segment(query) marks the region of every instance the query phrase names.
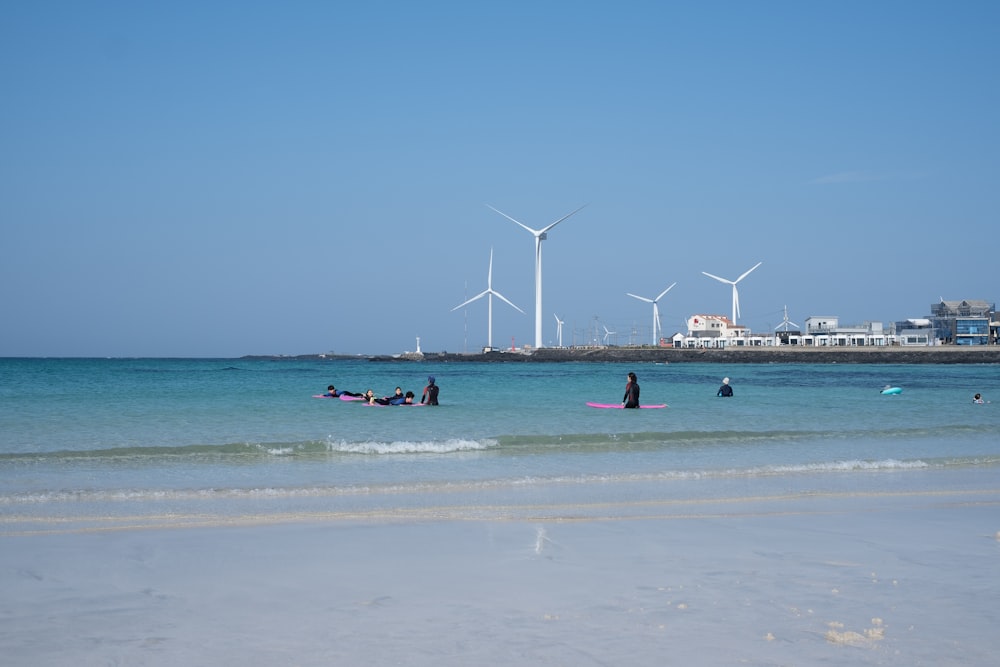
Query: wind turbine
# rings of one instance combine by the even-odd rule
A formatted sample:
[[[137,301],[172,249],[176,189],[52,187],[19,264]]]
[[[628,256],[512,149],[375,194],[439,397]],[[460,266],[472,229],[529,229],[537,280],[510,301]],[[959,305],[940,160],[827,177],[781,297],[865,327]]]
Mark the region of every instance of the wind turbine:
[[[558,345],[561,349],[563,346],[563,342],[562,338],[564,321],[560,320],[557,315],[553,314],[557,323],[557,333]]]
[[[733,281],[722,278],[706,272],[701,272],[705,275],[724,283],[732,285],[732,300],[733,316],[732,320],[735,325],[740,312],[739,307],[739,300],[737,284],[748,275],[763,263],[759,261],[755,266],[743,273],[740,277]]]
[[[610,330],[605,326],[607,325],[602,325],[605,331],[603,339],[605,345],[607,345],[609,337],[618,333]]]
[[[658,295],[655,299],[651,299],[630,293],[627,293],[627,295],[645,302],[652,303],[653,309],[653,346],[658,346],[658,332],[662,330],[660,322],[658,307],[658,301],[677,284],[675,282]]]
[[[787,332],[788,330],[788,326],[791,325],[796,327],[800,326],[793,322],[788,319],[787,304],[784,308],[784,318],[782,323],[775,327],[776,331],[780,327],[784,326],[784,331]]]
[[[492,303],[492,298],[494,295],[523,314],[525,312],[492,288],[492,274],[493,250],[491,247],[487,289],[452,309],[452,312],[487,295],[488,297],[488,341],[487,345],[489,349],[493,350],[492,339],[492,316],[493,312]]]
[[[547,238],[547,232],[566,219],[582,209],[585,205],[566,215],[545,227],[537,230],[529,227],[491,206],[486,205],[492,210],[518,225],[533,234],[535,238],[535,349],[542,348],[542,259],[541,242]]]

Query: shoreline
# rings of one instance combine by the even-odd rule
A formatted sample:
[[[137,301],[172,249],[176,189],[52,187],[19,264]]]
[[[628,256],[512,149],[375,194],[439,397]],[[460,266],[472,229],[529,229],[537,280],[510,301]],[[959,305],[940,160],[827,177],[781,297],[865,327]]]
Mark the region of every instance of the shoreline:
[[[541,363],[564,362],[607,363],[619,362],[642,363],[836,363],[871,364],[1000,364],[1000,345],[971,347],[946,346],[896,347],[750,347],[719,349],[692,349],[643,347],[629,348],[542,348],[529,353],[502,351],[471,353],[427,352],[419,354],[411,353],[396,355],[353,355],[315,354],[292,356],[248,355],[244,359],[301,360],[305,359],[324,360],[362,359],[374,362],[432,362]]]

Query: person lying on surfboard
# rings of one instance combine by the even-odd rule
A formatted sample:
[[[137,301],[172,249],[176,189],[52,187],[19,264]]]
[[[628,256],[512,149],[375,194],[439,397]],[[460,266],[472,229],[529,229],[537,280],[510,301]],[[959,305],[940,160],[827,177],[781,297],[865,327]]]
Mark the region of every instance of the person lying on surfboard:
[[[339,397],[343,395],[353,397],[362,397],[364,394],[341,390],[337,390],[333,384],[328,386],[326,394],[323,396],[332,397]]]

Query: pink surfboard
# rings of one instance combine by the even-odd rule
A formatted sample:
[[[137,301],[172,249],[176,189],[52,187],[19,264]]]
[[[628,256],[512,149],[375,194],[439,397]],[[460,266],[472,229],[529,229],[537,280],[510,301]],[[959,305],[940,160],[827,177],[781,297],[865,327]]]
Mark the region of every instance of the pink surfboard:
[[[621,404],[608,404],[592,402],[587,402],[588,406],[593,408],[612,409],[624,409]],[[655,409],[668,407],[668,404],[649,404],[645,405],[641,405],[640,408]]]

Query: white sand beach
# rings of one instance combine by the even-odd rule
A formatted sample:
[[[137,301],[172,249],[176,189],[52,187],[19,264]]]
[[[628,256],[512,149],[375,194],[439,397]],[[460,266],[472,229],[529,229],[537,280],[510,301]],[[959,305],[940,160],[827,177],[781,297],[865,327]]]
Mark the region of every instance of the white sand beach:
[[[645,500],[616,505],[439,507],[409,512],[144,517],[136,520],[46,523],[6,516],[0,529],[0,651],[5,665],[472,665],[995,665],[1000,623],[1000,490],[972,488],[967,490],[800,494],[693,501]]]

